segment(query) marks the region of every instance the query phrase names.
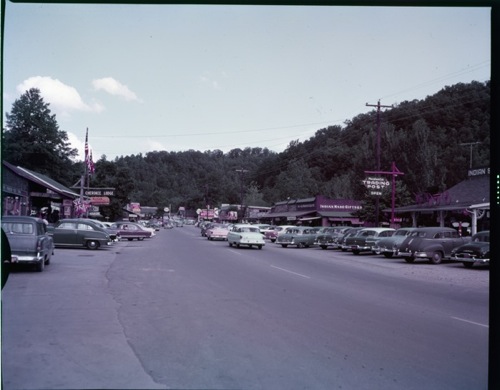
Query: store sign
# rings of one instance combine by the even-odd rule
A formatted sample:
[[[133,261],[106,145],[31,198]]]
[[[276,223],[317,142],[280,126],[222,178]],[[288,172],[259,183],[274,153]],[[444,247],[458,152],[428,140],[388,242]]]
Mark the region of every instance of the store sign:
[[[385,178],[381,177],[366,177],[362,182],[368,190],[370,195],[375,196],[381,196],[383,192],[383,190],[389,186],[390,186],[390,182]]]
[[[111,196],[111,197],[115,196],[115,189],[113,188],[87,188],[89,189],[84,189],[84,195],[87,196],[92,197],[92,196],[96,197]]]
[[[108,197],[90,197],[90,203],[93,205],[102,205],[100,206],[109,205],[110,203],[110,198]]]

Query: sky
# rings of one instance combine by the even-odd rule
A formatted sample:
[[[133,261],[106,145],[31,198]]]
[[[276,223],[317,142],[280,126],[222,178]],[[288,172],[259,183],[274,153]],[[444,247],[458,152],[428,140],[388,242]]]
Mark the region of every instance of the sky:
[[[320,129],[335,125],[339,126],[358,115],[375,109],[367,104],[394,105],[435,94],[447,85],[490,80],[491,60],[491,9],[486,7],[270,6],[244,5],[47,4],[6,2],[5,13],[3,61],[3,121],[17,99],[30,88],[38,88],[58,123],[82,158],[86,129],[94,161],[105,155],[108,160],[153,151],[220,150],[226,152],[238,148],[266,148],[278,152],[285,150],[291,141],[309,139]]]

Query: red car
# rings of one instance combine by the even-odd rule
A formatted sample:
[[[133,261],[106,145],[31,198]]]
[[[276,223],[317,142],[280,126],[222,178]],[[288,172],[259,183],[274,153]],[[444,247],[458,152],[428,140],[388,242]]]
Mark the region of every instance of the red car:
[[[123,239],[128,239],[130,242],[134,239],[140,240],[144,240],[144,238],[148,238],[152,237],[152,231],[144,229],[140,224],[129,222],[117,222],[112,225],[112,228],[117,229],[117,233],[119,237]]]

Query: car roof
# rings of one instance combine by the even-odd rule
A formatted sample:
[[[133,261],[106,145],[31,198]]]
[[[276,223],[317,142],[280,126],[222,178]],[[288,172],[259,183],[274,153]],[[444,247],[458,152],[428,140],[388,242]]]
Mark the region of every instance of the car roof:
[[[1,219],[3,221],[17,221],[21,222],[24,221],[39,222],[43,223],[43,221],[41,218],[28,216],[2,216]]]
[[[442,231],[455,231],[456,233],[456,229],[448,227],[418,227],[420,228],[415,228],[414,231],[425,231],[429,232]]]
[[[369,230],[379,232],[390,230],[388,231],[392,231],[396,230],[392,228],[376,227],[366,227],[368,228],[364,228],[360,229],[363,231],[367,231]]]

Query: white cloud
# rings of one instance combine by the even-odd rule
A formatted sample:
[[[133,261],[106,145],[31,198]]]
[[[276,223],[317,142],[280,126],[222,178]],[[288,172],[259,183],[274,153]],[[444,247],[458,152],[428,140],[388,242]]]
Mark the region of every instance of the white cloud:
[[[146,152],[159,151],[166,150],[166,147],[160,143],[160,142],[149,139],[147,139],[143,144],[146,151]]]
[[[136,101],[140,101],[136,94],[130,90],[127,86],[122,84],[118,81],[111,77],[105,77],[107,78],[96,79],[91,82],[95,90],[103,90],[108,93],[112,95],[123,97],[125,100],[130,101],[134,100]]]
[[[64,116],[69,116],[71,111],[81,111],[100,112],[104,110],[104,107],[98,103],[86,104],[82,99],[77,90],[73,87],[67,85],[57,79],[44,76],[34,76],[25,80],[20,84],[16,88],[19,93],[23,94],[28,90],[32,88],[36,88],[40,90],[41,95],[46,103],[49,103],[51,109]]]
[[[67,131],[68,140],[70,144],[71,148],[76,148],[78,152],[78,155],[74,157],[75,162],[76,161],[83,161],[84,159],[84,148],[85,144],[84,140],[80,140],[75,134]],[[89,150],[92,150],[92,146],[89,142]],[[97,156],[93,156],[93,160],[95,161]]]
[[[211,86],[212,88],[216,90],[218,90],[220,89],[220,85],[218,81],[211,76],[210,72],[206,71],[200,76],[200,81],[204,84],[212,85]]]

